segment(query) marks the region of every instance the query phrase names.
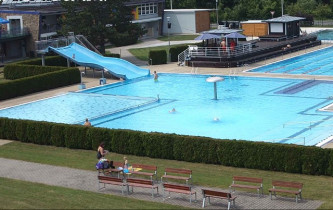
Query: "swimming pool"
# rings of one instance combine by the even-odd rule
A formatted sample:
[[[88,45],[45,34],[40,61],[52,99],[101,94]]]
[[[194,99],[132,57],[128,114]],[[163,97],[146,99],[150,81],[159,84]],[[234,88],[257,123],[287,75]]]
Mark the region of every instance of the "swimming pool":
[[[91,121],[93,126],[100,127],[138,130],[150,132],[159,132],[211,137],[222,139],[239,139],[246,140],[314,145],[332,134],[331,127],[333,123],[332,113],[317,110],[332,103],[333,83],[328,81],[313,81],[286,79],[241,77],[225,77],[224,81],[217,84],[218,100],[214,100],[213,84],[205,81],[208,76],[202,75],[161,74],[157,83],[150,77],[116,83],[82,91],[78,93],[71,93],[10,108],[0,110],[0,116],[6,117],[69,123],[82,123],[87,116]],[[173,108],[177,110],[173,113],[168,112]],[[214,117],[220,120],[214,121]]]
[[[330,47],[323,49],[292,58],[254,69],[253,69],[248,72],[274,73],[287,74],[295,74],[318,75],[333,75],[333,47]]]
[[[317,39],[320,40],[333,40],[333,30],[327,29],[326,30],[322,30],[314,33],[317,35]]]

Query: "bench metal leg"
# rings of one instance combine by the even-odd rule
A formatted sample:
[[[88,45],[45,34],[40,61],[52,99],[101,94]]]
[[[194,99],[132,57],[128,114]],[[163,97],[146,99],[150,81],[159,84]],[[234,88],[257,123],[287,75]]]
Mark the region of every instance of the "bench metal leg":
[[[296,203],[298,203],[298,195],[296,193]]]
[[[230,208],[231,203],[232,202],[228,201],[228,208],[227,209],[229,210]]]
[[[206,207],[205,206],[205,203],[206,197],[203,198],[202,208]]]
[[[270,197],[272,201],[272,192],[270,192]]]

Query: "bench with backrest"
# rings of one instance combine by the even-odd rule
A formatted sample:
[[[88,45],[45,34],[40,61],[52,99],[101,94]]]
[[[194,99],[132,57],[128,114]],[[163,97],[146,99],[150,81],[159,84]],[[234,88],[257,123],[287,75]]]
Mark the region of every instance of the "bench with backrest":
[[[273,188],[269,189],[269,191],[271,199],[272,199],[272,193],[274,193],[275,198],[276,196],[276,192],[286,193],[293,194],[296,196],[296,204],[298,201],[298,196],[301,200],[302,198],[302,194],[301,196],[303,185],[302,183],[295,182],[277,181],[272,181],[272,184]]]
[[[140,179],[132,178],[128,178],[126,179],[127,187],[127,191],[129,194],[129,187],[132,187],[132,193],[133,191],[133,187],[134,187],[151,188],[152,192],[152,197],[154,197],[154,189],[156,189],[158,195],[158,185],[156,184],[151,180]]]
[[[194,191],[192,191],[192,187],[187,185],[179,185],[173,184],[163,183],[163,201],[165,198],[165,192],[172,192],[186,194],[190,195],[190,204],[192,201],[192,196],[194,193],[195,197],[195,202],[197,199],[196,192]]]
[[[134,171],[130,173],[139,175],[148,176],[152,179],[150,180],[153,180],[153,176],[155,176],[155,180],[157,176],[157,166],[150,165],[136,164],[132,164],[133,169],[134,168],[139,168],[143,170],[139,171]]]
[[[231,185],[229,186],[230,190],[230,191],[235,188],[240,188],[253,189],[257,190],[258,194],[259,197],[261,192],[262,195],[263,193],[263,179],[261,178],[246,177],[240,176],[233,176],[233,181]]]
[[[186,169],[169,168],[165,168],[165,170],[164,174],[161,178],[161,182],[163,182],[163,178],[165,180],[169,179],[184,180],[186,181],[186,185],[187,183],[188,185],[189,181],[192,181],[192,170]]]
[[[235,202],[236,196],[232,196],[232,194],[231,193],[218,191],[206,189],[202,189],[203,200],[202,207],[203,209],[205,206],[205,202],[207,197],[210,204],[210,197],[216,198],[223,199],[228,201],[228,210],[229,210],[231,206],[231,201],[233,205],[234,208],[235,206]]]
[[[111,169],[113,168],[108,169],[107,172],[110,173],[117,173],[118,178],[120,177],[120,173],[124,170],[123,169],[119,169],[120,167],[123,168],[124,163],[122,162],[113,162],[113,166],[116,168]]]
[[[122,189],[122,195],[123,193],[123,187],[126,186],[126,183],[124,183],[122,178],[113,177],[105,176],[98,176],[98,190],[105,188],[105,184],[116,185],[120,186],[122,187],[121,191]],[[101,188],[100,185],[100,184],[104,184],[104,187]]]

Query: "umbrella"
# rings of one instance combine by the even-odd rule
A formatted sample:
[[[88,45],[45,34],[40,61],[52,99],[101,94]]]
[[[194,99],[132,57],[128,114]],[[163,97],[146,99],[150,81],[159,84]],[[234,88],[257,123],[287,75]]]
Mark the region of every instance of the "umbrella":
[[[243,35],[236,32],[232,32],[234,33],[231,33],[225,36],[224,37],[228,39],[228,38],[235,39],[237,40],[237,44],[238,43],[238,39],[241,38],[245,38],[247,37]]]
[[[232,38],[237,39],[241,38],[245,38],[247,37],[243,35],[236,32],[232,32],[234,33],[231,33],[225,36],[227,38]]]
[[[1,18],[0,19],[0,24],[5,24],[9,23],[9,21],[5,19]]]
[[[194,39],[195,40],[200,40],[215,39],[213,38],[219,39],[220,37],[220,35],[212,34],[208,33],[204,33]]]

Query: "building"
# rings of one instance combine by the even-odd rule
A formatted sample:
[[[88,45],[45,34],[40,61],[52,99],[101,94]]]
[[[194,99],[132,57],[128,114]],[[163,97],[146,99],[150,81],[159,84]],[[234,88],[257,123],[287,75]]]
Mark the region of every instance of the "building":
[[[66,10],[60,6],[59,1],[55,0],[4,0],[0,8],[0,17],[9,20],[9,24],[2,25],[4,30],[8,36],[1,36],[0,39],[1,46],[0,55],[4,55],[5,59],[16,58],[35,55],[35,41],[43,40],[51,38],[56,35],[61,28],[59,20],[61,16],[66,14]],[[147,30],[147,34],[143,38],[157,37],[162,34],[162,22],[165,0],[128,0],[123,3],[131,9],[133,16],[133,23],[137,23],[141,25],[141,27]]]
[[[271,36],[284,36],[289,38],[290,37],[299,37],[300,35],[300,20],[304,20],[306,18],[300,17],[296,17],[287,15],[283,15],[283,16],[266,20],[262,21],[268,23],[268,34]]]
[[[263,36],[268,34],[268,23],[264,22],[261,20],[250,20],[248,21],[244,21],[240,23],[243,30],[243,34],[246,36],[252,37],[256,37]]]
[[[169,34],[194,34],[209,30],[210,28],[210,17],[209,12],[213,10],[210,9],[166,9],[168,10],[164,10],[164,15],[163,34],[166,35],[169,31]],[[167,23],[169,17],[169,23],[171,23],[171,28],[168,29],[168,25]]]

